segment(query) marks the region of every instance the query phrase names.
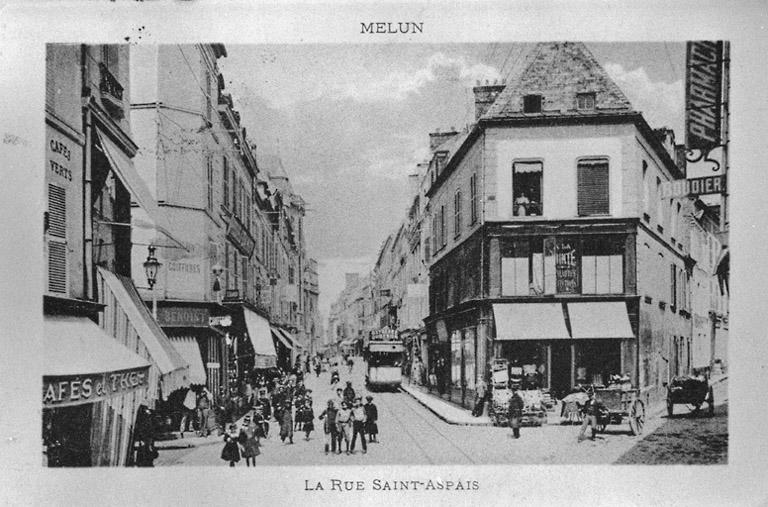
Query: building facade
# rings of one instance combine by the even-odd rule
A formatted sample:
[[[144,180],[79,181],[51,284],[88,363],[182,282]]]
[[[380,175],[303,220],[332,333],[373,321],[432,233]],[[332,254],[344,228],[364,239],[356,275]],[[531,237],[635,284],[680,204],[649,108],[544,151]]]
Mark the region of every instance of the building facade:
[[[140,300],[131,279],[132,200],[146,207],[145,214],[158,218],[132,162],[138,148],[132,137],[129,113],[129,52],[127,46],[52,44],[46,47],[46,146],[45,193],[47,204],[44,220],[46,275],[44,294],[44,332],[43,421],[44,463],[49,466],[120,466],[134,463],[135,429],[144,407],[153,408],[172,392],[189,384],[187,363],[175,352]],[[166,227],[164,235],[174,237]]]
[[[475,87],[477,123],[466,132],[456,134],[435,151],[426,177],[431,250],[429,257],[429,363],[439,391],[456,403],[471,404],[478,379],[488,378],[492,360],[506,359],[509,365],[520,366],[528,382],[562,397],[578,384],[606,384],[612,375],[626,374],[649,397],[660,396],[669,375],[669,350],[688,355],[692,341],[690,246],[687,233],[690,199],[663,199],[660,184],[685,177],[685,167],[667,131],[653,131],[582,43],[543,43],[537,45],[507,83]]]

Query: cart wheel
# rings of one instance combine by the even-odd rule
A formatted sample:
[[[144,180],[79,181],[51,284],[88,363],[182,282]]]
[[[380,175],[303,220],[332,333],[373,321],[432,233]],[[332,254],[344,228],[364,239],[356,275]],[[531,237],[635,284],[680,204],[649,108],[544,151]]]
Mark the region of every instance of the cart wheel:
[[[708,414],[710,417],[714,415],[714,398],[712,389],[710,388],[709,392],[708,401]]]
[[[667,398],[666,402],[667,408],[668,417],[671,418],[673,417],[674,407],[674,403],[670,400],[672,399]]]
[[[633,404],[630,411],[629,418],[629,422],[631,433],[634,435],[638,435],[642,434],[645,420],[645,412],[643,402],[637,399]]]

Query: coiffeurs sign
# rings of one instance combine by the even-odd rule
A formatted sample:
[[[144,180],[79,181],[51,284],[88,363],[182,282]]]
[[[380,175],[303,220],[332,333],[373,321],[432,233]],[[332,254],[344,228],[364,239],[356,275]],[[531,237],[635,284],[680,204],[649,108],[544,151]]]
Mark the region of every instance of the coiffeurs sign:
[[[149,366],[139,368],[82,375],[60,376],[43,376],[43,408],[51,408],[84,404],[97,402],[110,397],[148,387]]]

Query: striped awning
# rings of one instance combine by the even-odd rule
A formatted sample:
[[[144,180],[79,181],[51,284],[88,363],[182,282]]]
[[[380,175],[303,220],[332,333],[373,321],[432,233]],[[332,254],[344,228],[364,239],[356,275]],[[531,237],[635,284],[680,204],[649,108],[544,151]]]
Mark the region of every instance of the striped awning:
[[[196,384],[205,385],[207,377],[200,349],[196,339],[191,336],[170,337],[170,342],[178,352],[189,364],[189,379],[192,384]]]

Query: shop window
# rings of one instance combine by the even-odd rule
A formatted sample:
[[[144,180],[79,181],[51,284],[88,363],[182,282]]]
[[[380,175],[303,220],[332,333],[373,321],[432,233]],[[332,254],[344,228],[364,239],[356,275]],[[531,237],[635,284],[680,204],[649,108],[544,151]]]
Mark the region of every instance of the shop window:
[[[595,159],[593,160],[582,160],[578,162],[577,171],[577,212],[579,216],[604,215],[609,214],[609,172],[608,161],[605,159]]]
[[[542,199],[543,163],[540,161],[519,161],[513,163],[513,210],[515,216],[539,216],[543,214]]]
[[[576,99],[577,97],[577,109],[582,110],[591,110],[595,109],[595,93],[578,93]]]
[[[474,389],[476,384],[476,362],[475,357],[476,339],[475,328],[469,328],[464,331],[463,365],[464,363],[464,382],[468,390],[469,389]]]
[[[461,387],[461,375],[462,353],[461,331],[454,331],[451,336],[451,382],[456,387]]]
[[[623,240],[613,240],[599,237],[595,238],[588,238],[583,241],[583,245],[581,261],[581,281],[583,294],[612,294],[624,292],[623,281],[623,255],[624,251]]]
[[[611,375],[619,375],[627,372],[621,372],[621,340],[600,339],[598,340],[578,340],[575,346],[575,362],[576,384],[589,384],[607,386]]]
[[[523,113],[538,113],[542,111],[542,96],[538,94],[531,94],[523,96]]]
[[[502,295],[535,295],[544,293],[544,259],[541,240],[516,240],[502,245],[501,271],[502,275]]]

